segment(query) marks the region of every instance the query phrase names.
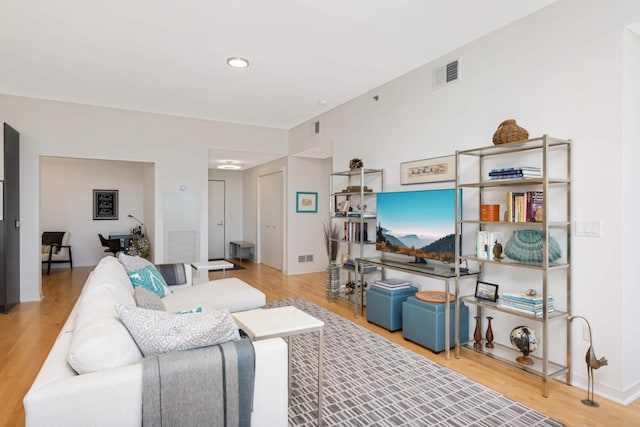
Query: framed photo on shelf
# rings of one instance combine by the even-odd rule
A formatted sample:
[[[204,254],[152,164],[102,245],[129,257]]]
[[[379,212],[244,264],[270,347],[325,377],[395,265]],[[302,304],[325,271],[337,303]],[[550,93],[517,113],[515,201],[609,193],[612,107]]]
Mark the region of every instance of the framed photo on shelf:
[[[316,192],[296,192],[296,213],[318,213],[318,203],[317,205],[318,193]]]
[[[118,220],[118,190],[103,190],[93,189],[93,220]]]
[[[499,285],[489,283],[480,281],[477,281],[476,285],[475,296],[478,299],[485,300],[493,302],[496,302],[498,298],[498,289]]]
[[[401,185],[428,183],[447,181],[454,181],[456,172],[455,167],[456,163],[455,159],[455,155],[447,156],[401,163]]]

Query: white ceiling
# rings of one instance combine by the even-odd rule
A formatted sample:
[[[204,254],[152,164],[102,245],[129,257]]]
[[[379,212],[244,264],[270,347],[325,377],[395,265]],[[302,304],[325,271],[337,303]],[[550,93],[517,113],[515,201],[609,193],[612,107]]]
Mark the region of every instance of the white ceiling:
[[[289,129],[439,57],[448,52],[556,1],[550,0],[189,0],[182,1],[156,0],[57,0],[0,0],[0,93],[204,119]],[[251,64],[247,69],[231,69],[225,62],[231,56],[247,57]]]

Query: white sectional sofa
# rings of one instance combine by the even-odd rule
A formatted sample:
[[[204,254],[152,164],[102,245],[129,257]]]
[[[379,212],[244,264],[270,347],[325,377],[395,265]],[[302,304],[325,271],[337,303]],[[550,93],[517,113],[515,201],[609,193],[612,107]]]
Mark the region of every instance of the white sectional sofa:
[[[133,288],[124,268],[114,257],[105,257],[91,273],[74,308],[63,327],[31,388],[24,398],[26,427],[47,426],[140,426],[142,422],[143,357],[115,310],[114,304],[134,306]],[[286,342],[280,338],[254,342],[255,356],[255,380],[251,426],[287,426],[288,367]],[[181,286],[163,299],[167,311],[190,309],[197,305],[215,309],[227,308],[232,312],[258,308],[265,304],[264,294],[244,282],[234,278],[227,278],[193,286]]]

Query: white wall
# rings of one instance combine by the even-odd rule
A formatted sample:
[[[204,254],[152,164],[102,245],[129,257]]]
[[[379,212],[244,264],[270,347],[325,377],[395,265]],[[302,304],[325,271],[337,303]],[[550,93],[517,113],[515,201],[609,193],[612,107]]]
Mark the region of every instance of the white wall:
[[[636,256],[638,237],[640,233],[640,224],[636,213],[640,211],[640,201],[638,197],[638,183],[640,183],[640,170],[638,166],[640,159],[640,80],[640,23],[635,25],[634,32],[626,30],[624,36],[624,90],[623,95],[624,109],[623,124],[624,134],[622,158],[623,168],[623,195],[621,212],[623,219],[623,236],[630,236],[623,240],[622,255],[622,266],[625,283],[621,299],[623,315],[622,336],[635,339],[623,339],[623,364],[624,368],[623,387],[633,389],[635,380],[640,377],[640,366],[637,362],[637,356],[640,352],[640,341],[637,330],[638,320],[638,309],[637,304],[640,299],[640,288],[637,284]]]
[[[144,184],[144,164],[135,162],[126,162],[48,157],[41,157],[40,231],[70,231],[70,237],[74,266],[86,266],[95,265],[106,254],[96,234],[100,233],[106,237],[110,234],[125,234],[138,224],[126,215],[131,214],[142,220],[144,216],[143,204]],[[93,220],[93,189],[118,189],[119,207],[118,220]],[[51,267],[68,268],[68,264],[55,265]]]
[[[225,182],[225,257],[229,258],[229,241],[243,240],[243,216],[244,212],[243,205],[243,175],[241,171],[227,171],[216,169],[209,169],[209,179],[214,180],[221,180]]]
[[[624,234],[624,225],[633,220],[622,213],[625,197],[637,199],[630,187],[624,192],[623,180],[627,175],[637,180],[637,172],[628,172],[626,168],[638,166],[637,137],[625,147],[623,140],[623,37],[626,26],[640,21],[640,1],[562,0],[545,9],[478,40],[320,116],[325,139],[333,144],[334,170],[343,170],[351,157],[363,158],[366,166],[385,168],[386,191],[406,189],[399,184],[401,162],[453,154],[455,150],[491,145],[491,138],[498,124],[508,118],[514,118],[534,136],[545,134],[573,140],[573,220],[596,220],[602,222],[602,236],[598,238],[574,237],[572,242],[573,314],[587,316],[595,329],[597,355],[609,358],[609,365],[596,372],[596,392],[618,401],[627,402],[640,395],[640,375],[637,367],[628,366],[637,356],[637,344],[626,344],[639,340],[637,317],[624,310],[626,295],[634,296],[627,304],[636,306],[637,299],[635,274],[630,271],[623,273],[624,249],[637,246],[637,226],[630,227],[634,234]],[[573,383],[583,387],[586,383],[585,353],[589,344],[582,340],[581,327],[574,326],[572,364]],[[432,91],[432,68],[460,57],[461,77],[460,82]],[[302,124],[291,132],[291,147],[303,147],[311,143],[312,137],[307,131],[312,121]],[[627,162],[621,161],[628,150],[634,156]],[[637,113],[629,117],[637,122]],[[371,98],[379,94],[378,103]]]
[[[45,156],[119,160],[150,163],[155,165],[153,176],[145,175],[145,185],[153,185],[153,194],[145,197],[145,204],[153,203],[153,210],[156,214],[152,224],[155,229],[146,231],[154,238],[154,262],[163,262],[164,246],[163,209],[163,194],[176,192],[182,184],[192,193],[201,197],[201,232],[206,234],[209,230],[206,218],[208,175],[208,153],[210,149],[243,150],[286,155],[288,147],[288,131],[167,116],[19,97],[0,95],[0,118],[20,132],[21,228],[21,301],[39,300],[41,286],[40,263],[40,157]],[[207,256],[207,247],[201,244],[197,251],[203,261]]]
[[[323,224],[328,220],[328,176],[331,171],[330,166],[326,160],[311,158],[294,157],[289,157],[289,190],[287,195],[289,208],[285,216],[288,224],[288,274],[297,274],[321,271],[325,270],[328,264],[328,259],[324,242]],[[318,213],[296,213],[296,192],[318,192]],[[299,255],[313,255],[313,262],[299,262]]]

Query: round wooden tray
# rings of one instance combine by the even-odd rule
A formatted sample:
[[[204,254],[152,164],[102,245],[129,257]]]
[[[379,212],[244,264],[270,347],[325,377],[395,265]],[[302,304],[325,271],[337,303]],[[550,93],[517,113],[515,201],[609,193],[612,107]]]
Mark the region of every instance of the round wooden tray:
[[[429,290],[427,291],[421,291],[416,293],[415,297],[423,301],[430,302],[440,303],[444,303],[446,297],[444,291],[437,291]],[[455,301],[455,295],[450,293],[449,296],[451,302]]]

